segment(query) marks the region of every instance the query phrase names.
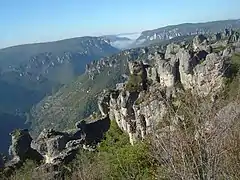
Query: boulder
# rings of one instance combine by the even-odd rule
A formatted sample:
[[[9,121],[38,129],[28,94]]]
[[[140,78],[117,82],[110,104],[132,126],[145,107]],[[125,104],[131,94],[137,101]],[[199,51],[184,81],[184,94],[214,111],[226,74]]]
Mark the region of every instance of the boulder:
[[[30,135],[27,129],[18,129],[9,134],[12,136],[12,143],[10,147],[9,148],[9,153],[11,160],[5,163],[5,167],[10,170],[12,171],[13,170],[16,168],[20,167],[23,162],[27,159],[30,159],[39,162],[43,159],[43,156],[35,150],[31,148],[32,137]]]
[[[76,152],[80,147],[83,142],[83,141],[80,130],[76,130],[69,132],[59,132],[52,129],[48,130],[44,129],[36,140],[31,143],[31,147],[36,150],[44,157],[45,163],[53,164],[57,164],[65,162],[69,162],[74,156]]]
[[[9,154],[12,158],[12,161],[17,162],[23,161],[26,159],[31,159],[39,161],[43,158],[38,152],[31,148],[32,137],[30,135],[27,129],[22,129],[24,130],[18,129],[9,134],[12,136],[12,143],[9,149]]]
[[[194,51],[199,50],[205,50],[207,49],[208,41],[206,37],[204,35],[200,34],[200,35],[195,36],[193,40],[193,47]]]
[[[27,151],[31,148],[30,146],[32,139],[27,129],[22,129],[24,130],[16,130],[9,134],[12,136],[12,144],[9,149],[9,155],[14,158],[23,159],[25,158]]]
[[[45,164],[51,164],[56,165],[64,163],[69,162],[74,158],[78,150],[84,146],[90,145],[94,146],[98,144],[104,137],[104,135],[110,127],[110,120],[108,115],[104,117],[89,123],[82,121],[76,123],[76,129],[70,130],[64,132],[56,131],[52,129],[44,129],[36,140],[31,142],[31,147],[41,154],[44,158]]]

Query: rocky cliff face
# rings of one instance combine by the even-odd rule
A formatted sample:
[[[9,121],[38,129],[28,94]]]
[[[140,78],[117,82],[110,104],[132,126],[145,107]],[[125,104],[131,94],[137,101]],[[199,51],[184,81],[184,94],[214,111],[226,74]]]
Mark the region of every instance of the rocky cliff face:
[[[43,158],[40,153],[39,153],[31,147],[32,138],[29,133],[27,129],[20,130],[18,129],[9,134],[12,136],[12,144],[9,148],[9,154],[11,158],[11,160],[7,162],[4,166],[8,168],[10,171],[21,166],[24,161],[24,160],[29,159],[36,160],[34,161],[39,161],[43,160]]]
[[[129,134],[131,144],[140,139],[144,139],[146,135],[151,134],[158,127],[159,123],[164,124],[164,119],[167,115],[170,106],[172,106],[172,99],[177,97],[178,92],[190,91],[193,95],[204,97],[210,96],[213,102],[215,99],[215,95],[219,93],[225,85],[224,80],[228,75],[229,63],[229,58],[232,54],[238,47],[237,43],[239,38],[234,39],[234,44],[229,44],[229,40],[234,37],[233,33],[228,36],[226,44],[228,44],[228,48],[226,48],[219,52],[213,52],[212,44],[209,42],[205,36],[201,35],[196,36],[191,44],[185,45],[184,43],[178,44],[169,44],[164,53],[156,53],[148,57],[144,62],[140,61],[129,62],[129,67],[130,75],[128,80],[125,84],[120,86],[115,90],[106,92],[101,97],[98,104],[102,114],[103,115],[109,114],[110,119],[115,120],[120,128]],[[172,120],[176,125],[178,122],[177,117]],[[232,49],[228,50],[230,46]]]
[[[227,20],[225,21],[208,22],[204,23],[188,23],[176,25],[168,26],[152,30],[144,31],[142,32],[140,36],[136,41],[136,45],[140,46],[147,45],[154,43],[160,42],[165,40],[169,40],[177,37],[186,36],[193,36],[203,34],[213,34],[218,32],[220,31],[223,33],[219,33],[215,36],[218,40],[220,37],[224,37],[225,35],[224,29],[229,28],[235,29],[240,27],[240,21],[238,20]],[[229,30],[228,33],[232,33]]]
[[[95,121],[88,123],[83,121],[76,123],[76,128],[74,129],[62,132],[51,129],[44,129],[41,133],[37,139],[33,140],[29,133],[27,129],[20,130],[16,130],[11,133],[12,139],[12,144],[9,149],[9,153],[11,160],[4,164],[2,158],[0,162],[0,167],[5,167],[6,171],[10,171],[10,172],[16,168],[20,167],[25,160],[29,159],[40,162],[40,161],[45,162],[41,165],[44,169],[46,165],[50,167],[53,165],[57,166],[70,161],[74,158],[78,150],[81,148],[85,149],[89,151],[93,151],[96,149],[94,148],[103,138],[105,132],[109,130],[110,124],[110,120],[108,116],[104,116],[104,117]]]

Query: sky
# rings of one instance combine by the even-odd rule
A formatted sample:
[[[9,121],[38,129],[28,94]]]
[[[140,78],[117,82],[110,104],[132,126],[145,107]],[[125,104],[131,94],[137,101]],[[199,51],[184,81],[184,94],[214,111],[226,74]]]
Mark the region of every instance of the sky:
[[[40,42],[53,41],[61,39],[90,35],[91,36],[136,32],[157,28],[168,25],[189,22],[202,22],[218,20],[232,19],[236,19],[240,18],[240,0],[0,0],[0,48],[21,44]]]

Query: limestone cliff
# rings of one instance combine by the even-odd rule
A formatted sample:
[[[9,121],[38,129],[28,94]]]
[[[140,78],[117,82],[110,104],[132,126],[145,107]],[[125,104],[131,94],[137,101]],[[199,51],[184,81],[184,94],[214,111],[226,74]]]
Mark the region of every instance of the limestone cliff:
[[[120,128],[129,134],[131,144],[138,140],[144,139],[146,135],[151,134],[158,127],[160,122],[164,125],[164,119],[173,103],[171,99],[176,98],[178,92],[188,91],[192,94],[202,97],[210,97],[213,102],[216,95],[225,87],[225,79],[229,74],[229,58],[239,47],[239,36],[236,36],[236,33],[230,33],[227,40],[223,39],[221,43],[228,45],[219,52],[214,51],[213,42],[216,47],[216,42],[208,40],[205,36],[201,35],[196,36],[191,44],[169,44],[166,49],[165,53],[156,52],[143,61],[130,61],[128,65],[130,74],[127,82],[118,87],[116,90],[106,91],[99,99],[99,105],[102,115],[109,114],[110,120],[115,120]],[[172,116],[174,124],[178,123],[178,118]],[[230,44],[228,40],[232,40],[235,42]]]

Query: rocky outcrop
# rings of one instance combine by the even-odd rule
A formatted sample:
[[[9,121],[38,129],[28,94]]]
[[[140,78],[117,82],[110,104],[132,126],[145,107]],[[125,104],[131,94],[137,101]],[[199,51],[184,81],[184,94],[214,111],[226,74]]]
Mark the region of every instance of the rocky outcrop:
[[[221,47],[230,46],[228,47],[234,46],[236,48],[240,47],[240,35],[238,31],[234,31],[233,29],[225,29],[225,31],[224,32],[215,34],[214,36],[210,38],[211,40],[214,44],[212,44],[212,47],[216,48]],[[240,50],[236,49],[237,52],[240,52],[238,51]]]
[[[199,35],[194,38],[192,45],[193,49],[189,46],[181,46],[177,44],[169,44],[166,49],[165,54],[159,56],[157,52],[150,56],[143,62],[134,61],[129,63],[129,67],[130,77],[136,75],[142,74],[144,71],[146,75],[140,77],[144,80],[146,87],[136,86],[134,90],[128,88],[129,81],[120,89],[106,93],[100,98],[101,100],[99,103],[100,109],[103,115],[109,114],[110,119],[115,120],[120,128],[129,134],[130,140],[132,144],[139,139],[144,139],[147,135],[152,133],[159,124],[164,124],[165,118],[171,105],[173,97],[176,97],[177,92],[189,90],[193,94],[202,97],[210,96],[214,102],[215,95],[221,91],[225,84],[224,79],[226,75],[227,61],[234,51],[234,49],[226,49],[221,53],[216,53],[212,52],[211,45],[205,36]],[[173,124],[177,124],[178,118],[173,118]]]
[[[99,96],[98,101],[98,107],[100,112],[102,116],[106,116],[108,114],[109,108],[108,110],[109,106],[109,99],[110,101],[109,94],[111,92],[106,91],[105,90],[101,96]]]
[[[44,164],[59,165],[63,163],[70,162],[75,156],[77,152],[80,148],[91,151],[95,150],[94,148],[104,137],[105,132],[107,132],[110,126],[110,121],[108,116],[104,117],[92,122],[88,122],[83,121],[76,123],[76,127],[75,129],[63,132],[52,130],[54,129],[44,129],[36,140],[33,140],[29,133],[27,129],[20,130],[16,130],[11,133],[12,139],[12,146],[8,149],[12,159],[4,165],[9,168],[14,169],[20,166],[27,159],[31,159],[39,162],[43,160]],[[2,160],[0,165],[2,166]]]
[[[72,134],[64,132],[58,132],[51,129],[49,130],[44,130],[39,136],[36,141],[32,142],[31,147],[36,150],[44,157],[45,163],[54,164],[58,164],[65,161],[68,161],[76,150],[78,149],[83,142],[83,138],[81,137],[81,133],[77,131],[72,133]]]
[[[138,138],[143,139],[144,139],[146,135],[151,134],[157,126],[156,125],[162,122],[167,112],[168,107],[168,103],[166,102],[166,98],[162,94],[166,93],[166,91],[159,89],[155,87],[151,87],[149,91],[150,92],[141,93],[138,98],[133,107],[136,121],[136,131]]]
[[[137,139],[136,130],[136,121],[134,113],[133,105],[136,100],[138,97],[138,93],[132,93],[127,91],[126,91],[119,92],[115,92],[110,95],[109,110],[110,108],[109,115],[110,119],[114,119],[117,123],[121,130],[128,132],[130,137],[130,142],[132,142]]]
[[[108,115],[97,120],[90,122],[81,121],[77,123],[75,129],[62,132],[51,129],[44,129],[36,140],[34,141],[26,129],[22,130],[16,130],[11,133],[12,137],[12,144],[9,150],[12,158],[11,160],[4,164],[3,160],[0,155],[0,171],[2,171],[4,175],[10,177],[14,171],[22,166],[25,160],[29,159],[33,160],[39,164],[33,171],[33,179],[38,179],[37,175],[41,174],[43,177],[42,178],[51,180],[58,179],[62,179],[63,169],[62,171],[63,166],[62,165],[71,161],[74,159],[79,149],[83,149],[89,151],[95,151],[97,144],[104,138],[104,134],[107,132],[110,127],[110,121]]]
[[[239,32],[231,30],[230,36],[229,36],[228,40],[228,44],[238,42],[238,41],[240,37],[240,36]]]
[[[172,43],[168,45],[165,53],[165,59],[170,59],[179,51],[180,47],[180,45]]]
[[[129,134],[130,142],[132,145],[136,141],[140,139],[144,139],[147,135],[152,133],[154,128],[159,123],[162,121],[167,112],[168,104],[165,98],[161,94],[165,91],[155,87],[150,87],[149,91],[143,91],[139,93],[134,92],[130,92],[125,90],[113,92],[110,95],[109,109],[109,113],[110,119],[115,120],[122,131],[123,130]]]
[[[195,51],[199,49],[200,50],[205,50],[207,45],[208,45],[208,41],[206,37],[204,35],[200,34],[201,35],[197,35],[193,40],[193,48]]]
[[[221,88],[224,84],[223,79],[224,81],[224,70],[226,70],[226,66],[225,63],[226,59],[219,55],[215,53],[207,54],[204,58],[200,60],[190,56],[186,51],[183,51],[178,53],[179,59],[179,70],[181,82],[184,88],[185,89],[189,89],[194,93],[205,96],[209,95],[211,93],[215,93],[221,89]]]
[[[27,129],[23,129],[25,130],[16,130],[9,134],[12,136],[12,144],[9,149],[9,155],[17,159],[23,159],[26,154],[27,151],[31,148],[30,146],[32,139]]]
[[[234,47],[229,46],[231,47],[225,47],[227,48],[223,50],[222,55],[224,57],[231,57],[235,51],[233,48]]]
[[[31,148],[32,137],[30,135],[27,129],[22,129],[24,130],[17,130],[13,131],[10,135],[12,136],[12,144],[9,149],[9,154],[11,158],[12,156],[12,160],[7,163],[6,166],[8,167],[12,167],[17,166],[23,162],[27,159],[32,159],[38,161],[42,160],[43,158],[38,152]]]
[[[27,159],[30,159],[34,161],[39,163],[40,162],[43,160],[43,156],[41,156],[41,154],[35,150],[31,148],[31,144],[32,138],[29,133],[27,129],[18,129],[9,134],[12,136],[12,143],[10,147],[9,148],[9,155],[11,159],[11,160],[8,161],[7,158],[3,159],[2,160],[0,156],[0,167],[2,171],[6,176],[10,176],[16,169],[20,168]]]
[[[65,132],[61,132],[50,129],[42,131],[38,138],[32,142],[31,147],[41,154],[44,158],[45,163],[50,164],[58,164],[68,162],[72,160],[76,154],[76,153],[79,148],[90,149],[87,145],[95,145],[101,141],[103,137],[105,132],[109,129],[110,123],[108,116],[105,117],[90,123],[83,121],[76,123],[76,129],[70,130]]]
[[[226,70],[226,66],[225,61],[226,61],[227,51],[221,56],[215,53],[209,53],[204,50],[199,50],[193,51],[183,48],[181,48],[174,52],[176,53],[166,56],[172,58],[167,60],[161,59],[162,60],[156,59],[153,61],[153,65],[149,68],[148,73],[148,78],[152,79],[154,82],[159,83],[161,87],[169,88],[174,87],[177,83],[181,83],[185,90],[190,89],[194,93],[200,94],[206,96],[212,92],[216,93],[220,88],[223,84],[224,70]],[[168,45],[167,49],[171,49],[172,45]],[[229,57],[232,53],[227,53]],[[166,51],[165,58],[167,53],[170,52]]]

